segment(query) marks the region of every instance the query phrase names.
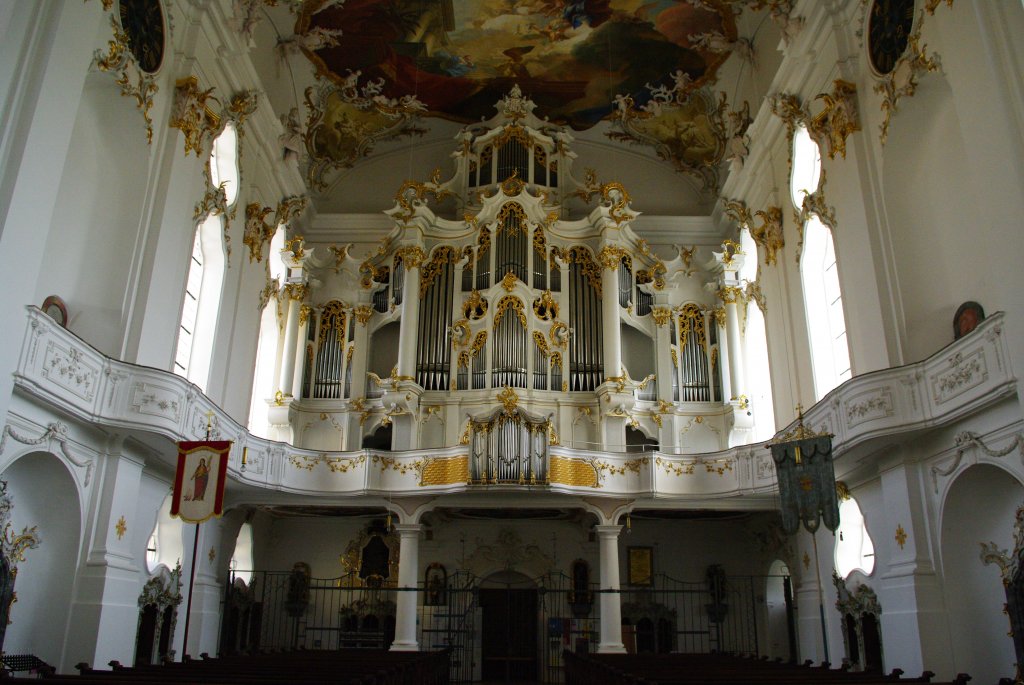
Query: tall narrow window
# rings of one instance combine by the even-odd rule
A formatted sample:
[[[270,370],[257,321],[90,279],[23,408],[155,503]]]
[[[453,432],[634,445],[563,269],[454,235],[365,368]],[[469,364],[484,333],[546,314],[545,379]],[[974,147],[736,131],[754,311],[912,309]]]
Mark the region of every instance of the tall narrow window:
[[[818,400],[852,375],[838,268],[831,230],[814,214],[808,214],[803,225],[804,244],[800,260],[800,269],[810,347],[815,396]],[[794,136],[791,183],[791,196],[796,208],[801,211],[804,197],[817,191],[821,176],[821,159],[818,147],[804,127],[798,127]]]
[[[768,440],[776,431],[771,383],[769,355],[764,315],[757,300],[753,297],[749,297],[745,306],[743,332],[744,356],[744,367],[747,375],[748,395],[754,413],[754,440]],[[758,279],[758,247],[748,229],[743,229],[740,234],[741,249],[746,256],[738,276],[742,281],[756,283]]]
[[[846,335],[846,327],[834,248],[830,230],[813,214],[804,225],[804,248],[801,260],[801,273],[808,323],[816,398],[820,399],[832,389],[851,377],[850,359]]]
[[[253,434],[266,438],[270,438],[270,428],[268,416],[268,404],[274,392],[274,382],[279,372],[280,360],[280,351],[283,346],[283,333],[279,323],[279,303],[277,297],[269,297],[261,313],[249,419],[249,429]],[[280,254],[285,247],[286,229],[284,225],[279,225],[271,241],[268,258],[269,278],[277,283],[278,288],[284,283],[286,268]]]
[[[247,583],[251,582],[254,565],[252,525],[247,522],[242,524],[237,537],[235,547],[230,562],[230,568],[235,578]]]
[[[210,213],[196,227],[188,267],[173,370],[196,384],[205,392],[208,383],[226,262],[226,256],[223,237],[224,223],[219,214]],[[212,187],[223,187],[228,209],[237,201],[239,182],[237,152],[237,132],[229,123],[214,141],[208,164],[208,176]]]

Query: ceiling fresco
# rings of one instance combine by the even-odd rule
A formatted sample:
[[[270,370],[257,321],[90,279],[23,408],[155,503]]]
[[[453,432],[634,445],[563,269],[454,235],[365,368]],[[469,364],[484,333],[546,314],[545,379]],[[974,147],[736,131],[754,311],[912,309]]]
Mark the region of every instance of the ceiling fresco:
[[[654,0],[349,0],[340,4],[310,0],[299,15],[295,33],[339,36],[305,51],[320,73],[341,86],[356,76],[363,82],[380,84],[379,94],[394,101],[410,96],[423,105],[425,115],[466,123],[492,117],[494,104],[516,84],[537,104],[537,115],[582,131],[613,114],[617,110],[616,97],[630,97],[638,108],[646,104],[658,89],[694,89],[711,80],[737,40],[734,9],[725,0]]]

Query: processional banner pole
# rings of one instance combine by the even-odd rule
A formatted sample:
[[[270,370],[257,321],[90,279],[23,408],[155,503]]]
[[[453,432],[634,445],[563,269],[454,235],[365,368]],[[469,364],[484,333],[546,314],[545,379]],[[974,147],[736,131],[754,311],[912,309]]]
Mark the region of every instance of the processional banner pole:
[[[193,544],[183,640],[182,659],[187,654],[192,601],[197,560],[200,524],[208,519],[222,516],[225,482],[232,441],[210,441],[210,437],[213,412],[207,412],[206,440],[200,441],[178,441],[178,458],[170,513],[183,521],[196,524]]]
[[[768,443],[775,465],[780,497],[782,528],[787,535],[794,535],[803,526],[812,536],[818,593],[820,618],[825,661],[830,661],[816,532],[822,521],[833,534],[839,524],[839,510],[832,454],[832,435],[826,432],[815,432],[804,426],[802,407],[797,405],[798,421],[795,429]]]

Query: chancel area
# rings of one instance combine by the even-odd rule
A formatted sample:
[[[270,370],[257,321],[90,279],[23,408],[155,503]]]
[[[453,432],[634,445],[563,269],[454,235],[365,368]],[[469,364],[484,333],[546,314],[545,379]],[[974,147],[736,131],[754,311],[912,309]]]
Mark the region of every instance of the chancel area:
[[[1024,188],[1024,6],[1016,0],[437,0],[36,0],[0,6],[0,266],[7,292],[0,300],[0,660],[14,677],[41,669],[96,682],[342,682],[373,683],[872,682],[933,672],[936,682],[1015,683],[1024,662],[1024,418],[1017,375],[1024,366],[1023,242]],[[223,463],[188,451],[203,440],[223,446]]]

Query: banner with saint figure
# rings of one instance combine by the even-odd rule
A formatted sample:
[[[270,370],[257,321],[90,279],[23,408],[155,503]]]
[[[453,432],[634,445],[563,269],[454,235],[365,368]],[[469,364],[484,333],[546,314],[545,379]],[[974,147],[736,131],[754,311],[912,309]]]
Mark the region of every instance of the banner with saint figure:
[[[170,514],[190,523],[200,523],[208,519],[222,514],[224,489],[231,441],[183,441],[178,443],[178,459]]]
[[[770,444],[773,460],[775,464],[781,501],[782,527],[786,534],[795,534],[802,523],[813,534],[822,520],[829,530],[834,532],[839,524],[839,511],[833,462],[831,435],[825,434],[805,438]]]

